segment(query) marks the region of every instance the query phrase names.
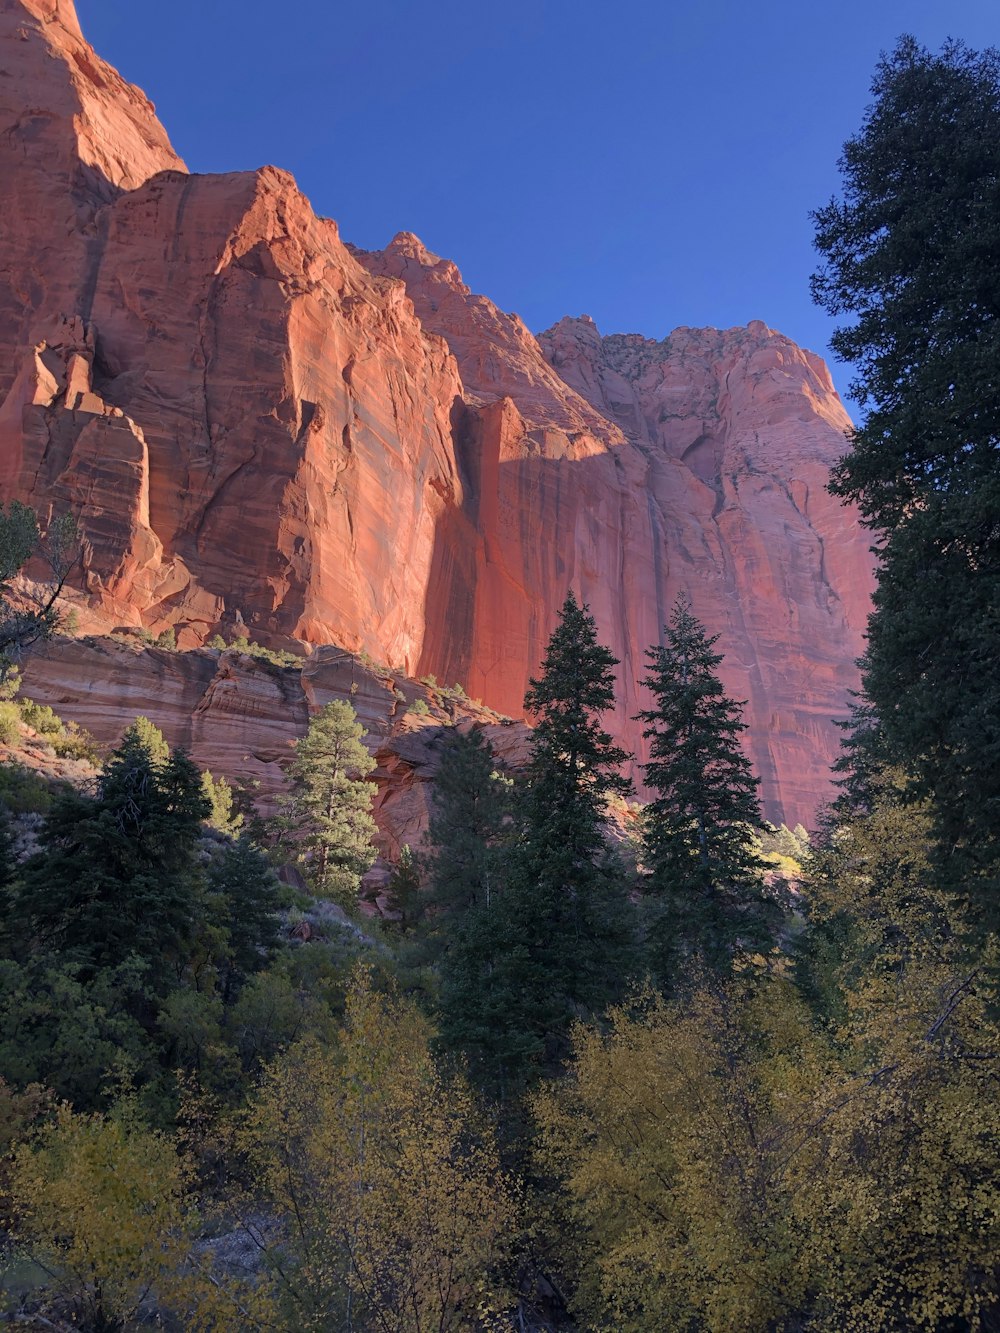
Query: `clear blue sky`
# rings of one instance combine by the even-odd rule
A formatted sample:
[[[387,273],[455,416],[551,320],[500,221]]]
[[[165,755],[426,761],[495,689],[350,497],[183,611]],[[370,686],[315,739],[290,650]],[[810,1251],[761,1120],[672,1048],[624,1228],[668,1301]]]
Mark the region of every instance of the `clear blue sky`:
[[[808,278],[814,263],[808,213],[836,190],[839,146],[860,124],[876,59],[905,30],[935,48],[949,35],[975,46],[1000,45],[999,0],[843,0],[831,6],[779,0],[604,0],[370,0],[347,4],[333,0],[170,0],[76,0],[84,32],[101,53],[152,97],[178,151],[195,171],[228,171],[272,163],[291,170],[317,210],[339,220],[343,237],[367,248],[383,247],[397,230],[415,231],[431,249],[456,260],[468,283],[540,331],[565,314],[590,313],[603,332],[638,332],[658,338],[681,324],[727,326],[759,318],[827,356],[829,322],[809,301]],[[850,372],[834,365],[835,381],[845,391]]]

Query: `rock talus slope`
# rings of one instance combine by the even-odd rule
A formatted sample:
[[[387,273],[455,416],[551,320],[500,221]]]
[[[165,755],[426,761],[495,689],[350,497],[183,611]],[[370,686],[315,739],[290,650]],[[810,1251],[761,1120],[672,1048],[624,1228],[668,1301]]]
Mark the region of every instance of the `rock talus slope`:
[[[85,535],[80,586],[89,612],[113,623],[175,628],[182,648],[229,627],[266,642],[339,645],[416,673],[432,673],[515,715],[568,586],[591,604],[602,636],[621,660],[617,736],[639,752],[642,660],[682,590],[720,642],[728,689],[748,702],[749,742],[771,818],[808,819],[827,790],[827,773],[861,641],[873,575],[866,536],[823,487],[849,424],[822,363],[760,323],[730,331],[680,329],[660,343],[633,336],[602,337],[588,319],[564,320],[536,340],[522,322],[467,289],[456,267],[402,232],[384,252],[353,251],[280,169],[209,176],[187,174],[149,102],[86,45],[70,0],[0,0],[0,162],[6,202],[0,219],[0,493],[49,511],[73,509]],[[94,665],[82,721],[127,715],[132,703],[120,674]],[[201,708],[199,751],[226,750],[215,709]],[[74,716],[67,677],[58,685],[64,713]]]

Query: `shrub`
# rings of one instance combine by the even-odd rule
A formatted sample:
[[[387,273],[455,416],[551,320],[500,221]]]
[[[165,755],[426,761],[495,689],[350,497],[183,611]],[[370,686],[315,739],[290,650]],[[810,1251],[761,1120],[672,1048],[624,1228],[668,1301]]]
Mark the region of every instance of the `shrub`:
[[[177,647],[175,629],[171,626],[162,631],[157,637],[155,641],[155,646],[172,651],[176,651]]]
[[[50,706],[38,704],[29,698],[24,698],[18,701],[22,720],[40,734],[51,737],[59,735],[63,730],[63,723]]]
[[[37,813],[46,814],[53,803],[53,793],[49,784],[36,773],[16,763],[0,763],[0,805],[4,806],[13,814]]]
[[[17,705],[11,702],[0,702],[0,742],[7,745],[14,745],[19,737],[19,724],[21,720],[21,712]]]
[[[281,667],[291,666],[300,668],[302,664],[301,659],[293,653],[282,650],[273,650],[248,639],[244,634],[234,638],[227,647],[233,650],[238,651]]]
[[[412,703],[407,711],[419,715],[427,715],[431,712],[426,700],[419,698]]]
[[[85,760],[96,765],[100,763],[102,756],[102,749],[95,737],[85,729],[71,721],[64,725],[63,732],[52,740],[52,746],[57,756],[63,758]]]

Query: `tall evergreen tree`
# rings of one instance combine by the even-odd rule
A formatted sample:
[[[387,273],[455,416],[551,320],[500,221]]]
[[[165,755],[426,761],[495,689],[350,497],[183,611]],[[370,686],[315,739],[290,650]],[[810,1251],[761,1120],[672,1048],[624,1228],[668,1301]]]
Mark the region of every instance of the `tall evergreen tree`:
[[[1000,683],[996,668],[1000,643],[1000,281],[1000,53],[974,51],[951,41],[936,55],[906,36],[877,67],[872,102],[858,134],[846,143],[841,161],[843,193],[814,214],[822,267],[814,279],[814,298],[832,314],[850,317],[831,339],[836,354],[858,368],[852,392],[868,411],[834,474],[834,492],[859,504],[882,558],[862,677],[877,723],[866,730],[865,745],[877,739],[883,763],[903,768],[914,781],[913,796],[932,799],[938,846],[937,873],[953,885],[977,886],[980,920],[987,927],[1000,917]]]
[[[57,800],[40,834],[41,851],[26,864],[17,893],[16,912],[29,926],[43,947],[88,969],[114,968],[134,956],[145,961],[154,980],[182,960],[193,930],[205,879],[196,851],[208,805],[202,791],[200,774],[185,753],[174,750],[165,760],[153,758],[148,737],[133,726],[103,765],[94,799],[72,792]]]
[[[431,962],[447,954],[471,912],[490,910],[502,889],[502,842],[510,810],[510,783],[499,773],[491,745],[480,728],[476,727],[465,733],[452,729],[447,733],[432,796],[432,807],[427,838],[429,849],[424,857],[427,885],[421,902],[425,954]]]
[[[655,706],[638,714],[650,745],[650,760],[644,767],[646,785],[655,793],[644,814],[644,855],[650,877],[652,965],[662,984],[674,985],[682,958],[693,956],[712,969],[725,970],[736,952],[768,947],[781,920],[778,900],[764,891],[764,866],[755,847],[755,833],[763,828],[756,778],[738,740],[746,728],[740,717],[741,705],[728,698],[716,673],[723,657],[712,650],[719,636],[709,637],[685,598],[679,598],[664,632],[664,643],[647,651],[649,671],[643,683],[654,696]]]
[[[311,718],[307,734],[296,743],[295,759],[289,769],[290,791],[286,804],[286,822],[313,891],[319,896],[334,898],[347,907],[355,904],[362,877],[375,861],[374,836],[377,830],[371,811],[373,789],[365,778],[375,764],[363,742],[365,732],[349,702],[334,699]]]
[[[600,724],[599,716],[614,705],[614,656],[597,639],[595,620],[570,592],[548,644],[540,676],[531,680],[524,707],[536,717],[527,778],[517,802],[517,840],[506,860],[504,889],[495,907],[471,915],[444,991],[448,1012],[442,1029],[477,1054],[495,1091],[516,1089],[539,1063],[563,1057],[571,1024],[578,1014],[605,1006],[623,982],[630,960],[630,926],[624,881],[608,852],[605,827],[607,797],[631,789],[619,770],[627,757]]]

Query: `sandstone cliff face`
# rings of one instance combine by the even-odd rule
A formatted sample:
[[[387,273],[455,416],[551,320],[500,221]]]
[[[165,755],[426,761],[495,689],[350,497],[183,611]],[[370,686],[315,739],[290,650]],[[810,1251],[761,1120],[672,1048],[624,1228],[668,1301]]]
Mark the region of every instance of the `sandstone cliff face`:
[[[749,741],[771,819],[808,820],[827,789],[827,772],[859,651],[872,575],[866,537],[823,488],[848,423],[822,363],[759,323],[734,331],[678,330],[660,344],[636,337],[602,338],[589,320],[565,320],[536,340],[520,320],[468,291],[456,267],[402,232],[384,252],[353,252],[280,170],[192,177],[175,155],[151,105],[86,46],[69,0],[0,0],[0,170],[8,187],[0,228],[0,497],[79,514],[85,538],[81,577],[89,621],[176,628],[181,647],[196,647],[221,626],[267,641],[341,646],[416,674],[430,672],[515,715],[569,586],[591,604],[602,635],[622,662],[616,734],[639,754],[642,662],[681,590],[720,641],[728,689],[748,701]],[[206,765],[238,775],[255,712],[234,727],[223,701],[248,695],[197,653],[137,689],[180,699],[168,736],[190,744]],[[59,671],[89,673],[90,685],[66,712],[100,734],[118,730],[133,701],[113,663],[64,659]],[[261,755],[304,724],[312,668],[305,669],[295,701],[261,704]]]
[[[386,661],[415,663],[422,649],[422,608],[437,519],[444,506],[461,501],[451,438],[462,394],[454,361],[442,340],[422,330],[400,285],[373,280],[341,245],[334,222],[317,218],[289,175],[274,169],[212,177],[186,175],[147,101],[99,60],[80,37],[71,5],[3,0],[0,52],[15,77],[0,82],[1,169],[20,203],[0,224],[8,284],[0,294],[0,360],[13,369],[0,383],[0,485],[40,508],[69,504],[80,513],[87,545],[87,589],[112,620],[178,628],[181,643],[194,645],[221,624],[250,626],[255,632],[365,648]]]
[[[476,413],[462,456],[466,478],[465,524],[442,525],[428,603],[428,632],[421,668],[456,678],[503,710],[515,712],[568,586],[590,603],[604,637],[621,661],[619,705],[613,729],[641,757],[643,742],[633,715],[648,703],[640,687],[646,647],[657,642],[678,593],[689,594],[695,614],[719,636],[728,692],[747,701],[748,743],[771,818],[811,817],[824,794],[840,736],[830,719],[843,714],[860,652],[873,582],[872,561],[856,513],[837,504],[824,490],[829,467],[842,452],[850,424],[822,361],[760,323],[729,331],[679,329],[660,344],[637,336],[601,337],[592,321],[566,319],[535,341],[519,321],[470,293],[456,269],[403,233],[383,252],[359,256],[375,272],[402,278],[423,323],[448,338]]]

